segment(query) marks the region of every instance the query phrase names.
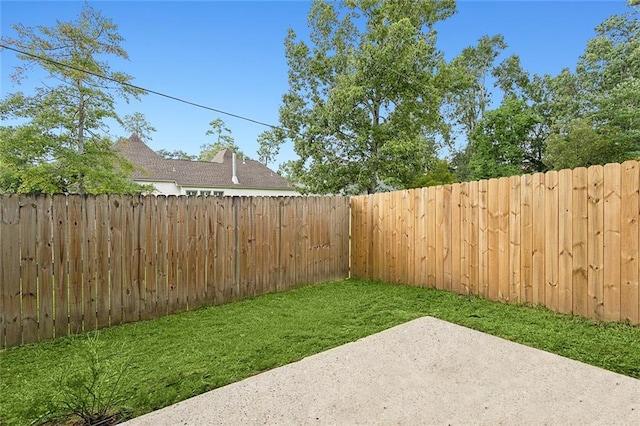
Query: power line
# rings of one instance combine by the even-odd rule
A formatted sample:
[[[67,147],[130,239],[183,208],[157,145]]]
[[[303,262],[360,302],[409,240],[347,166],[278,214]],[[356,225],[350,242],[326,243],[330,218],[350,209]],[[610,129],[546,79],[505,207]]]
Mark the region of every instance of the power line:
[[[274,129],[286,131],[287,129],[250,118],[203,105],[170,95],[160,92],[148,89],[125,82],[122,82],[110,77],[96,73],[67,64],[62,63],[49,58],[44,57],[17,49],[0,43],[0,47],[21,54],[62,67],[72,69],[81,72],[128,87],[139,90],[173,100],[203,109],[240,119]]]

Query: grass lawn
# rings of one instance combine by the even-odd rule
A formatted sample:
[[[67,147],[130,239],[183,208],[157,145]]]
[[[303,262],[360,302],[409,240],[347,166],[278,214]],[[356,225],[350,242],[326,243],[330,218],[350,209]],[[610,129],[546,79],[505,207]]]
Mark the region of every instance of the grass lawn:
[[[130,397],[125,404],[131,416],[139,415],[264,371],[343,344],[425,315],[432,316],[634,377],[640,378],[640,328],[619,324],[597,324],[585,319],[552,313],[544,309],[502,304],[441,291],[355,280],[347,280],[267,295],[248,300],[171,316],[156,320],[126,325],[100,331],[94,345],[100,366],[128,365],[119,387]],[[68,377],[81,369],[89,337],[85,335],[58,339],[8,350],[0,354],[0,424],[25,424],[44,419]]]

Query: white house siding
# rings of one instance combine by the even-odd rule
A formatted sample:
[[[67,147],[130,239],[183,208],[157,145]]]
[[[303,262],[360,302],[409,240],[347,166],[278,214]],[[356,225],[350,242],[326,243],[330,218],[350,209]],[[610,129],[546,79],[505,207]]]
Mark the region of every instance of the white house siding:
[[[300,194],[294,190],[292,190],[281,188],[267,189],[251,188],[222,188],[200,187],[180,187],[173,182],[160,182],[136,181],[141,184],[152,184],[156,189],[153,195],[187,195],[187,191],[197,191],[199,195],[201,191],[211,191],[211,195],[215,191],[223,192],[224,196],[299,196]]]
[[[156,189],[154,195],[181,195],[180,189],[175,182],[149,182],[139,181],[136,183],[145,184],[152,184]]]
[[[218,191],[223,191],[225,196],[299,196],[300,194],[294,190],[278,189],[263,189],[241,188],[219,188]]]

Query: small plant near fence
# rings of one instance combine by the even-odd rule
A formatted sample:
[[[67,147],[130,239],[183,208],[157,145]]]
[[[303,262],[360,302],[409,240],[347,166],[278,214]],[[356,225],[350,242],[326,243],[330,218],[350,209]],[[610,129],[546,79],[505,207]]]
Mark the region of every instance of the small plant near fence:
[[[131,398],[131,394],[123,385],[125,376],[131,367],[131,362],[129,358],[122,359],[113,356],[120,351],[104,351],[104,343],[100,341],[98,333],[92,333],[84,338],[77,359],[69,363],[62,374],[58,378],[55,394],[40,394],[34,408],[45,406],[44,414],[35,424],[51,425],[56,424],[85,425],[113,425],[125,418],[127,413],[126,403]]]

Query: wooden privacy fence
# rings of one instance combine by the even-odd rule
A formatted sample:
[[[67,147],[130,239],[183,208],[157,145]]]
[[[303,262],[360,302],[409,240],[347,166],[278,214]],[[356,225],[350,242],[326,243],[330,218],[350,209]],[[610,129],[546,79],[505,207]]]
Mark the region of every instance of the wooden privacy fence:
[[[493,300],[544,305],[555,311],[572,313],[599,320],[639,322],[639,176],[639,162],[629,161],[622,164],[612,164],[514,177],[355,197],[351,200],[352,228],[352,276],[451,290],[463,294],[477,294]]]
[[[206,305],[217,304],[305,284],[348,277],[349,228],[348,199],[340,197],[248,197],[80,196],[32,196],[0,195],[0,348],[143,319],[153,318]]]

